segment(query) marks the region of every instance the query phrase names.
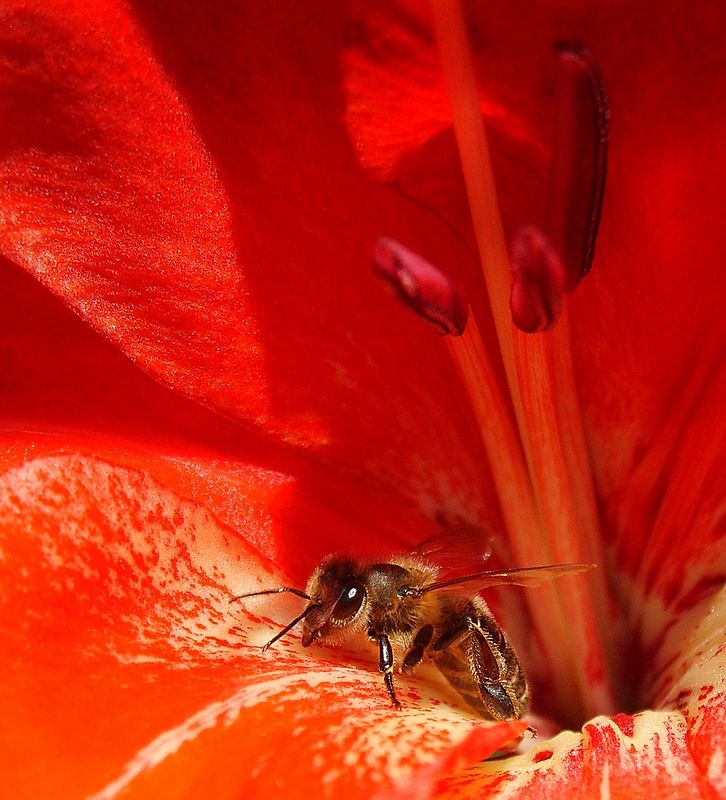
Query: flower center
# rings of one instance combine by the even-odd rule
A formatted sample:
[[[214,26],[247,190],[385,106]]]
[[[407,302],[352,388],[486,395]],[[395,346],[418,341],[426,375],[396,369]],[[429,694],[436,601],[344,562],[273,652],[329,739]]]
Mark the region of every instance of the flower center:
[[[526,596],[562,721],[573,726],[595,713],[612,713],[619,704],[611,687],[619,685],[614,669],[612,605],[606,584],[605,562],[596,499],[572,365],[568,317],[561,296],[574,288],[591,265],[604,185],[607,107],[597,67],[582,46],[559,46],[560,76],[556,97],[562,120],[558,119],[544,228],[528,227],[515,235],[510,266],[469,44],[460,7],[450,0],[431,0],[432,17],[452,107],[454,127],[482,266],[506,377],[506,389],[500,385],[473,312],[467,323],[458,289],[418,256],[387,239],[379,242],[374,259],[379,271],[396,286],[406,301],[447,334],[446,342],[477,419],[492,470],[513,555],[518,566],[592,561],[601,567],[586,576],[548,583]],[[547,331],[533,336],[522,331]]]

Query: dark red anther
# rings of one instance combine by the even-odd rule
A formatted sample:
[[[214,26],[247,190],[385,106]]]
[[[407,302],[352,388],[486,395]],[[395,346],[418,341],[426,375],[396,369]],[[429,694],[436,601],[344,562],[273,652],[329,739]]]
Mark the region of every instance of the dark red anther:
[[[439,269],[417,254],[390,238],[382,238],[377,241],[373,254],[373,266],[376,273],[394,287],[403,301],[416,312],[434,325],[439,333],[457,336],[463,333],[468,316],[468,306],[462,289]]]
[[[561,306],[563,292],[572,292],[591,267],[602,206],[606,174],[608,129],[608,104],[602,76],[589,50],[580,43],[558,43],[556,47],[558,67],[555,101],[557,115],[546,205],[544,226],[540,229],[532,226],[520,230],[512,243],[511,254],[513,279],[511,305],[514,324],[528,332],[546,330],[555,320]]]
[[[566,291],[572,291],[591,267],[602,206],[606,174],[608,131],[608,103],[602,75],[590,51],[580,43],[560,43],[555,46],[558,57],[558,70],[555,99],[557,117],[545,215],[544,231],[563,261],[567,274]]]
[[[510,304],[514,324],[523,331],[530,333],[547,330],[555,321],[561,308],[566,279],[566,271],[558,254],[542,232],[534,226],[528,226],[517,231],[512,243],[510,256],[512,275],[512,284]]]

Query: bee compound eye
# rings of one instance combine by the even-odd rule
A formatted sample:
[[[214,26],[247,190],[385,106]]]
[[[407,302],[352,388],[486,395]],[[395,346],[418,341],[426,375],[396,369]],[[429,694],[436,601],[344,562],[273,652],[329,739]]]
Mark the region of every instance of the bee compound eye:
[[[336,621],[341,622],[349,620],[355,616],[360,609],[365,596],[365,590],[363,586],[360,582],[352,582],[346,585],[337,602],[334,609],[333,617]]]

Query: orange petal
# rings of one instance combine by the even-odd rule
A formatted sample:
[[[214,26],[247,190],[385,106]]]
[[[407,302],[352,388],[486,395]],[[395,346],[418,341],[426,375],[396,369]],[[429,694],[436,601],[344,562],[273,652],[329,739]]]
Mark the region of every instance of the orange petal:
[[[6,588],[0,608],[3,648],[1,689],[3,781],[11,797],[186,797],[211,788],[215,797],[264,796],[283,790],[289,797],[334,796],[369,797],[374,790],[404,779],[422,765],[434,763],[482,723],[454,704],[449,689],[421,678],[399,681],[403,712],[392,711],[372,658],[358,654],[347,657],[331,649],[303,650],[294,634],[265,654],[260,646],[297,605],[284,597],[230,606],[231,595],[285,579],[270,563],[200,504],[190,502],[142,472],[90,456],[44,456],[9,469],[0,479],[0,529],[2,533],[2,583]],[[493,734],[469,741],[464,750],[482,758],[516,738],[521,726],[496,725]]]

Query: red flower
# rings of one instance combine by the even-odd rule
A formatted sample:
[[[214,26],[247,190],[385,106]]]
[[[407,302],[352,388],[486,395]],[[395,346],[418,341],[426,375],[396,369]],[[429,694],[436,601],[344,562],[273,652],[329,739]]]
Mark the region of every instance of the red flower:
[[[279,4],[264,11],[229,3],[18,2],[0,9],[3,293],[3,472],[0,478],[3,787],[11,797],[370,796],[395,784],[400,795],[526,796],[717,796],[724,793],[724,420],[723,230],[718,200],[725,179],[721,3],[596,4],[478,10],[469,20],[506,227],[541,219],[552,117],[550,43],[561,38],[588,41],[602,65],[612,103],[611,173],[593,273],[566,300],[566,317],[545,335],[515,337],[501,360],[484,293],[451,127],[451,115],[426,8],[367,4],[349,16],[335,4]],[[516,739],[521,723],[488,725],[467,714],[430,674],[398,682],[403,712],[392,712],[371,659],[324,649],[303,652],[294,634],[264,654],[259,647],[297,605],[280,599],[229,607],[228,596],[280,581],[302,582],[323,554],[347,548],[362,556],[404,548],[454,518],[506,531],[495,540],[500,558],[523,564],[531,551],[564,560],[597,552],[600,578],[508,596],[495,605],[532,677],[541,735],[529,754],[471,765]],[[507,398],[482,427],[480,397],[461,382],[456,350],[383,292],[367,263],[381,234],[405,243],[464,283],[486,347],[471,369],[490,363],[500,396],[516,377],[522,408]],[[514,446],[505,427],[519,409],[531,463],[510,485],[500,480]],[[526,497],[539,504],[536,531],[522,526]],[[577,733],[545,734],[599,713]],[[534,379],[532,369],[544,365],[551,384]],[[571,338],[574,372],[563,361]]]

